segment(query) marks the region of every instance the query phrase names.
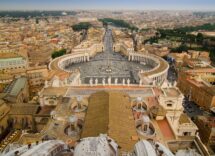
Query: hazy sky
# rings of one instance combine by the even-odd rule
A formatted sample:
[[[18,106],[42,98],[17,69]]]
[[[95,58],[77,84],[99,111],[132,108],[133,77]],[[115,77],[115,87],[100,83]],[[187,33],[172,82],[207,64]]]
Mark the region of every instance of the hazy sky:
[[[109,9],[113,10],[120,9],[137,9],[139,10],[154,9],[161,10],[159,9],[165,10],[163,9],[170,10],[215,10],[215,0],[0,0],[0,10],[45,10],[43,9],[50,10],[64,10],[77,9]]]

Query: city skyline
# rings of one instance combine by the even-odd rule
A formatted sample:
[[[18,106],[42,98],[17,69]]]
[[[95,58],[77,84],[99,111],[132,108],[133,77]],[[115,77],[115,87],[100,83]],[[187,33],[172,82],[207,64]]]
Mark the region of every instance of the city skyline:
[[[97,155],[104,156],[207,156],[215,155],[215,0],[85,0],[0,0],[0,155],[9,156],[93,156]]]
[[[108,10],[192,10],[207,11],[209,10],[214,11],[215,9],[215,1],[211,0],[202,1],[200,0],[190,0],[189,2],[185,0],[178,1],[172,0],[163,0],[162,2],[159,0],[137,0],[133,1],[127,0],[120,0],[116,1],[112,0],[107,1],[91,0],[84,0],[80,1],[74,0],[64,0],[60,1],[54,0],[46,0],[45,2],[41,0],[36,1],[30,0],[2,0],[0,3],[0,10],[80,10],[88,9],[101,10],[103,9]]]

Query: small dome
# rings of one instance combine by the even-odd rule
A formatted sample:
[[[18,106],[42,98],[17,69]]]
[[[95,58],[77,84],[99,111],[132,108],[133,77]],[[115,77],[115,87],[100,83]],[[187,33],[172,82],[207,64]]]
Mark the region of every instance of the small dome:
[[[73,115],[69,117],[69,122],[72,123],[77,122],[78,118],[74,115]]]
[[[84,99],[83,98],[82,96],[78,96],[77,99],[78,102],[80,102]]]
[[[139,102],[137,103],[142,102],[142,97],[137,97],[136,100],[136,102]]]
[[[50,116],[56,115],[56,111],[51,111],[50,115],[52,115]]]
[[[143,122],[146,123],[150,122],[149,116],[145,115],[143,115],[142,118]]]

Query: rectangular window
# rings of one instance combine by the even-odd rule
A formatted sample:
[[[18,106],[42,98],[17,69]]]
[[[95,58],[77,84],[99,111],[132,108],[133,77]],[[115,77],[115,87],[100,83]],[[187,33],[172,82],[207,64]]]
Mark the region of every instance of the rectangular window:
[[[167,104],[167,107],[172,107],[172,104]]]

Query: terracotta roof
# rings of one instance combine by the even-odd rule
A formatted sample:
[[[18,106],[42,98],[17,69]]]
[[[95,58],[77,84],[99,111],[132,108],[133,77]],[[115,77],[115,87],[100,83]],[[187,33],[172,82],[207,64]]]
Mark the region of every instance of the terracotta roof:
[[[106,92],[102,91],[91,95],[89,99],[88,111],[87,111],[84,125],[82,134],[81,135],[82,138],[87,137],[97,136],[102,133],[107,134],[112,138],[122,147],[122,151],[130,151],[133,149],[134,145],[138,140],[131,139],[134,138],[138,138],[136,137],[137,135],[135,125],[131,109],[128,107],[130,104],[128,95],[124,93],[114,92]]]
[[[2,74],[0,74],[0,80],[4,80],[13,79],[13,75],[4,73]]]
[[[15,53],[10,52],[12,53],[0,53],[0,59],[14,58],[20,57],[22,57],[17,54]]]
[[[164,137],[164,138],[166,141],[169,140],[174,140],[175,139],[174,134],[166,118],[163,120],[158,120],[157,123],[160,129],[160,131]]]

